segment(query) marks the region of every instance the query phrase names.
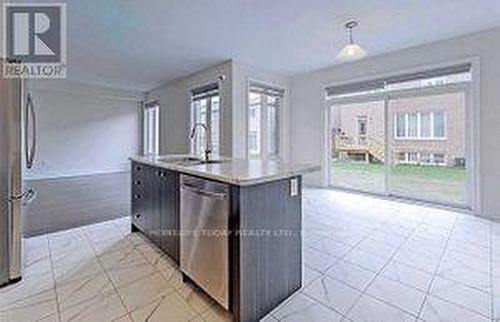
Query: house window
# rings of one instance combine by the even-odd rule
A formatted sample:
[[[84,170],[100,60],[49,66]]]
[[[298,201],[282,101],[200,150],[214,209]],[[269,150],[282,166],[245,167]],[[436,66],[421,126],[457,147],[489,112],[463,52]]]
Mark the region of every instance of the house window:
[[[432,137],[431,120],[431,113],[421,113],[420,116],[420,132],[421,138],[430,138]]]
[[[445,119],[444,112],[433,113],[433,137],[438,138],[444,138],[445,136]]]
[[[406,137],[406,117],[404,113],[402,113],[396,115],[396,138],[402,138]]]
[[[418,120],[418,118],[419,114],[415,113],[410,113],[408,114],[407,115],[407,131],[406,136],[410,138],[415,138],[419,137]]]
[[[159,155],[159,103],[156,101],[144,104],[143,115],[143,155]]]
[[[436,153],[432,155],[434,156],[433,157],[432,162],[433,163],[437,165],[444,165],[445,163],[445,155],[441,153]]]
[[[357,126],[358,131],[358,135],[363,136],[367,135],[367,117],[365,116],[358,116],[357,118],[357,122],[358,128]]]
[[[423,165],[445,165],[445,155],[442,153],[418,152],[399,152],[397,155],[397,160],[399,164]]]
[[[414,152],[409,152],[408,155],[407,159],[407,163],[412,164],[417,164],[419,160],[419,156],[418,153]]]
[[[424,113],[420,112],[412,112],[410,113],[397,113],[394,118],[395,125],[394,130],[394,137],[397,139],[443,139],[446,137],[445,132],[445,112],[428,112]]]
[[[205,141],[209,138],[213,155],[220,155],[220,99],[219,88],[217,84],[211,84],[206,86],[196,89],[191,92],[191,128],[195,126],[198,123],[204,124],[209,130],[211,137],[207,138],[207,132],[200,129],[197,129],[191,145],[191,153],[195,155],[201,155],[204,153],[207,142]]]
[[[280,112],[284,94],[284,90],[257,83],[251,82],[249,86],[248,99],[248,148],[248,154],[250,158],[279,158],[280,152]]]

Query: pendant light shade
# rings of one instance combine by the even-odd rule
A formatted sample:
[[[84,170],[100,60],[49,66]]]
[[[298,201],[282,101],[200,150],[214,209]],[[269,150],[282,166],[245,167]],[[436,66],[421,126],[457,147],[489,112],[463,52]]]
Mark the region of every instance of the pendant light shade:
[[[340,52],[337,56],[337,59],[343,62],[347,62],[351,61],[358,60],[366,56],[367,52],[359,45],[354,42],[352,33],[353,29],[359,24],[353,20],[346,23],[345,28],[347,29],[348,39],[348,43]]]

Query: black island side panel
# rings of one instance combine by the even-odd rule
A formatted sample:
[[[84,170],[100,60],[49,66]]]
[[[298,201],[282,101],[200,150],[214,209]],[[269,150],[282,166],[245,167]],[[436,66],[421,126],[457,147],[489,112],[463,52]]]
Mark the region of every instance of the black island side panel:
[[[264,316],[301,287],[302,263],[301,227],[302,223],[301,205],[302,201],[301,176],[285,179],[257,185],[239,188],[239,215],[238,222],[241,229],[239,239],[239,284],[237,288],[238,294],[232,294],[238,298],[233,301],[238,304],[234,309],[235,321],[246,322],[252,322],[257,321]],[[297,180],[297,194],[292,196],[291,180]]]

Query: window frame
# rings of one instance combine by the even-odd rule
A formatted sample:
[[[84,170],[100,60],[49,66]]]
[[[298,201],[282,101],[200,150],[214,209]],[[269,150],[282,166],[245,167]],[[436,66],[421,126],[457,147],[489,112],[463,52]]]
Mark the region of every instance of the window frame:
[[[412,112],[408,112],[394,113],[393,119],[394,123],[393,130],[394,128],[393,138],[396,140],[424,140],[442,141],[447,140],[447,115],[445,111],[438,110],[440,111],[420,112],[422,111]],[[443,136],[435,136],[435,128],[434,115],[438,113],[443,113]],[[430,114],[430,136],[422,136],[422,115],[426,114],[424,115]],[[417,136],[410,136],[410,114],[416,114],[417,116],[416,130]],[[404,127],[403,125],[405,136],[400,136],[398,132],[399,125],[399,116],[404,115]]]
[[[143,129],[142,133],[143,137],[143,155],[148,156],[154,156],[159,155],[159,140],[160,132],[159,134],[160,112],[160,106],[158,101],[152,101],[143,103],[142,115],[143,117]]]
[[[222,101],[219,83],[211,83],[203,86],[198,86],[189,91],[190,126],[188,131],[191,131],[197,121],[199,113],[200,113],[198,109],[201,108],[201,101],[206,99],[206,112],[205,125],[210,129],[211,141],[212,155],[221,155],[221,148],[222,134],[221,130],[222,126]],[[189,149],[191,155],[203,155],[204,150],[198,151],[199,145],[203,146],[203,140],[200,144],[198,135],[193,138],[195,139],[190,139]],[[214,129],[212,120],[213,114],[213,98],[218,97],[218,127]],[[218,140],[213,140],[215,129],[217,133]],[[206,139],[206,133],[201,132],[203,137]],[[197,102],[200,102],[200,107],[195,106]],[[205,92],[202,88],[206,88]]]
[[[465,203],[443,202],[430,199],[419,199],[396,194],[394,196],[406,199],[415,200],[455,207],[476,212],[480,211],[479,167],[480,159],[479,150],[475,147],[479,146],[479,132],[480,81],[481,77],[480,68],[480,57],[472,56],[452,61],[409,67],[395,71],[384,72],[374,75],[359,77],[322,84],[320,91],[323,123],[322,140],[322,150],[321,163],[322,167],[320,179],[322,187],[329,187],[332,173],[329,166],[330,158],[329,152],[332,147],[329,137],[329,121],[331,110],[331,106],[336,105],[362,102],[367,101],[395,99],[426,95],[434,95],[458,92],[465,92],[466,115],[465,138],[466,142],[465,157],[467,161],[466,169],[467,173],[466,186],[467,195]],[[423,72],[434,69],[444,68],[459,64],[470,64],[470,81],[460,83],[446,84],[415,89],[401,89],[389,92],[371,92],[361,95],[338,97],[324,95],[328,88],[370,81],[377,78],[384,78],[413,73]],[[391,140],[392,131],[387,131],[387,138]],[[392,156],[388,154],[388,161]],[[390,130],[388,125],[385,130]],[[390,119],[388,113],[386,116]]]
[[[248,159],[265,159],[276,160],[281,159],[283,154],[282,137],[283,126],[282,121],[285,96],[285,89],[278,85],[255,80],[248,80],[246,92],[246,112],[247,120],[246,124],[247,128],[246,133],[246,155]],[[256,154],[250,152],[250,136],[254,129],[250,129],[251,107],[261,110],[255,114],[259,116],[260,125],[259,129],[261,133],[257,135],[259,141],[260,152]],[[274,135],[270,133],[272,129],[270,122],[271,107],[275,109],[274,116],[274,124],[275,128]],[[270,144],[270,136],[273,135],[274,144],[276,151],[272,154]],[[258,102],[251,102],[250,97],[251,94],[260,96]],[[265,93],[265,89],[276,94],[272,95]],[[256,91],[251,88],[260,88],[262,92]],[[270,102],[271,98],[275,99],[274,103]]]

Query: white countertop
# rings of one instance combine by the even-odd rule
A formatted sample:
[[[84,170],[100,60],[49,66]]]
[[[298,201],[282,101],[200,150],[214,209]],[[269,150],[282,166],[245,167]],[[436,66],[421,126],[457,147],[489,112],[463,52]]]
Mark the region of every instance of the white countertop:
[[[220,163],[188,165],[168,161],[183,157],[189,157],[182,155],[166,155],[154,157],[144,156],[130,157],[132,161],[172,170],[205,178],[219,181],[235,185],[246,186],[273,181],[320,170],[320,166],[311,164],[301,164],[285,163],[277,161],[265,160],[227,159]]]

